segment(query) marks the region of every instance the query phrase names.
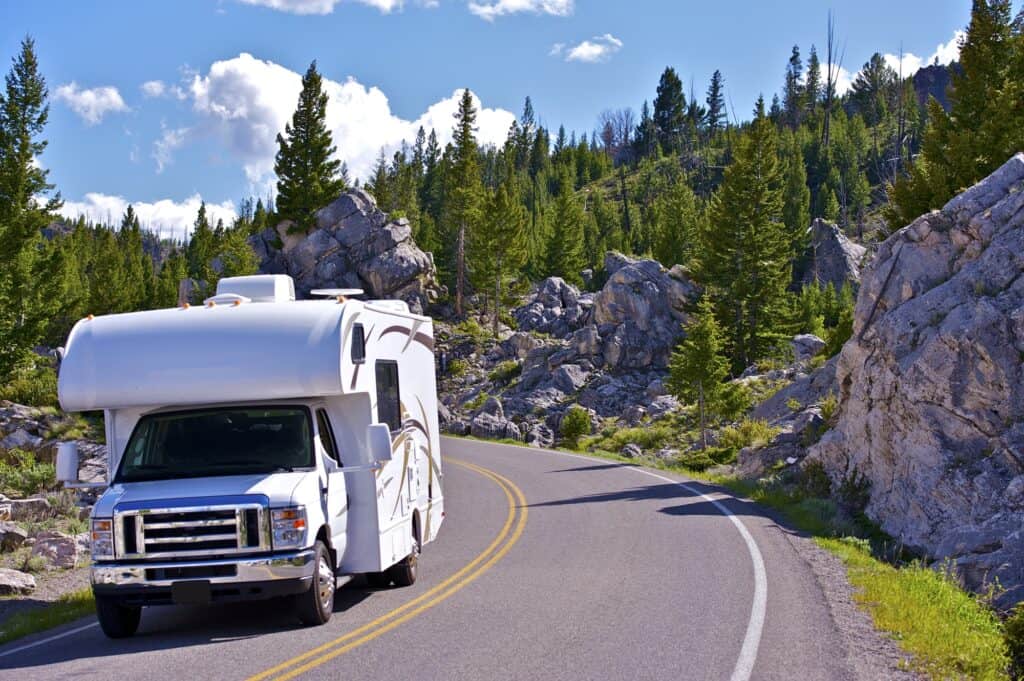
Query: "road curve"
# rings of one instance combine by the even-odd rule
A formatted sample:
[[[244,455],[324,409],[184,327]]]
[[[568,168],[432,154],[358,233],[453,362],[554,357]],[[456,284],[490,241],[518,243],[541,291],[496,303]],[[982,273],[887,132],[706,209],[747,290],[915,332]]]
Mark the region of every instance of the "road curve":
[[[334,618],[324,627],[300,628],[284,603],[271,601],[210,608],[152,608],[145,610],[139,635],[127,641],[108,641],[89,620],[0,648],[0,678],[151,679],[184,678],[251,679],[565,679],[854,679],[819,584],[782,529],[755,506],[695,482],[596,459],[477,441],[444,439],[447,519],[438,540],[423,553],[419,583],[407,589],[372,590],[357,579],[339,591]]]

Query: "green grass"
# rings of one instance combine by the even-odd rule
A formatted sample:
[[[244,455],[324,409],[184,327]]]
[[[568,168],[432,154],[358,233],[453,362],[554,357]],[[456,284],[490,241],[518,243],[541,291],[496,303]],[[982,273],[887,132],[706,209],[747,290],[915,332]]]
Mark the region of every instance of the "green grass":
[[[63,595],[58,601],[46,606],[16,613],[0,624],[0,645],[31,634],[46,630],[91,614],[95,611],[95,605],[91,589],[86,588]]]
[[[902,648],[915,655],[910,667],[934,679],[968,679],[983,681],[1008,679],[1009,656],[1001,623],[995,613],[961,588],[954,578],[945,573],[928,568],[916,562],[898,568],[873,558],[863,544],[841,539],[817,538],[817,543],[840,557],[846,564],[850,581],[858,590],[855,598],[871,615],[877,627],[892,634]]]

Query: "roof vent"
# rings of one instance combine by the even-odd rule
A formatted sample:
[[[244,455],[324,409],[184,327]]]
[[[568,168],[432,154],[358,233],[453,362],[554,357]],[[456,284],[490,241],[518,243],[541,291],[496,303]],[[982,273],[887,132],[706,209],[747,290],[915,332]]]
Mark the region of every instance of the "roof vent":
[[[253,302],[288,302],[296,300],[293,280],[290,276],[281,274],[273,275],[256,275],[222,278],[217,285],[216,297],[232,294],[249,299]]]

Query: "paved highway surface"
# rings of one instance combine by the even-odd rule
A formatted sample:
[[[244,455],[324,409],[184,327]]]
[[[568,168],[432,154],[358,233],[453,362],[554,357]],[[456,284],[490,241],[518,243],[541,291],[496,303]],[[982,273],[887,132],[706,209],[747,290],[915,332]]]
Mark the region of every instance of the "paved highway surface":
[[[0,678],[137,680],[179,678],[240,679],[602,679],[630,681],[645,679],[852,679],[838,635],[816,579],[779,527],[752,505],[726,496],[711,488],[600,460],[476,441],[444,439],[447,518],[437,541],[425,547],[416,586],[373,591],[358,578],[339,590],[333,619],[323,627],[302,629],[283,602],[246,603],[214,608],[166,607],[145,609],[139,635],[126,641],[108,641],[90,619],[0,649]]]

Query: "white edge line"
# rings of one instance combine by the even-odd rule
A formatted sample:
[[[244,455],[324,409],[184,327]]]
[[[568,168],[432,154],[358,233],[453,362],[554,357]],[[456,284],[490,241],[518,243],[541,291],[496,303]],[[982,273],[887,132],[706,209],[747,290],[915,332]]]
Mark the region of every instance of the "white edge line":
[[[754,570],[754,593],[750,616],[741,650],[732,674],[729,681],[748,681],[751,676],[757,655],[766,614],[767,596],[767,576],[762,555],[753,537],[739,518],[719,500],[705,494],[688,484],[644,469],[638,466],[614,461],[609,461],[617,467],[638,472],[679,486],[711,503],[726,517],[731,521],[745,542]],[[517,445],[508,445],[480,440],[472,440],[486,444],[514,447],[535,453],[545,453],[580,459],[592,462],[604,459],[548,449],[534,448]]]
[[[34,642],[23,645],[6,651],[0,652],[0,657],[4,657],[54,641],[63,638],[67,637],[94,627],[98,626],[98,622],[94,622],[53,635]]]

